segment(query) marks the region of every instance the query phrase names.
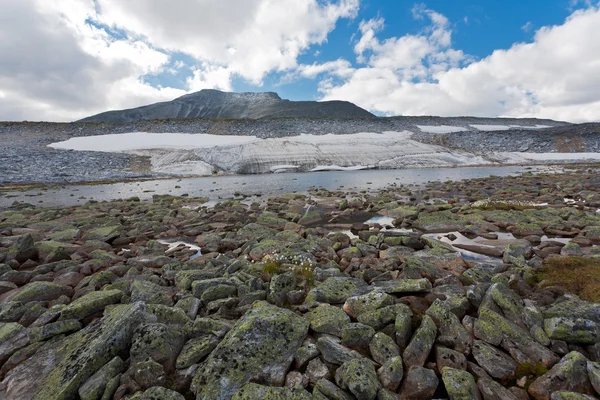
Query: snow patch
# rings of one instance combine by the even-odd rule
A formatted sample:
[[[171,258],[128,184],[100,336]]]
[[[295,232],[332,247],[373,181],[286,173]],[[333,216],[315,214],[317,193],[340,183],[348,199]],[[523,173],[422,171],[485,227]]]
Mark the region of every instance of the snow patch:
[[[118,152],[126,152],[135,150],[154,149],[177,149],[208,148],[220,146],[226,146],[243,144],[261,140],[254,136],[236,136],[203,134],[163,133],[130,132],[132,133],[112,134],[72,138],[62,142],[53,143],[47,146],[58,149],[67,149],[83,151]]]
[[[436,126],[432,125],[417,125],[417,126],[422,132],[429,133],[439,133],[439,134],[459,132],[467,131],[468,129],[461,127],[445,125]]]

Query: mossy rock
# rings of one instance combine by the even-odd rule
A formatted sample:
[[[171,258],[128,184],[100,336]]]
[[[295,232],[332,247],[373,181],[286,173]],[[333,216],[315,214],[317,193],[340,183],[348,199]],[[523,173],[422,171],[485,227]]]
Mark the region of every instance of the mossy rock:
[[[72,296],[73,291],[70,287],[48,282],[38,281],[40,282],[32,282],[21,288],[19,292],[12,297],[11,301],[26,303],[32,301],[50,301],[58,299],[61,295]]]
[[[121,225],[113,225],[109,226],[101,227],[90,230],[83,235],[83,240],[98,240],[104,242],[109,242],[121,235],[123,228]]]
[[[276,385],[282,385],[289,367],[296,351],[301,345],[308,331],[308,322],[303,318],[288,310],[282,309],[260,300],[254,304],[235,325],[204,363],[193,380],[192,388],[196,393],[197,399],[205,400],[230,397],[247,383],[254,379],[262,378],[264,382]],[[227,381],[228,385],[223,385],[222,381]]]
[[[325,333],[340,337],[341,337],[343,328],[350,323],[350,318],[342,309],[330,305],[324,304],[312,310],[307,316],[310,323],[310,327],[314,332],[321,333]]]
[[[279,400],[283,399],[294,400],[312,400],[313,398],[310,393],[303,389],[294,389],[274,387],[265,386],[254,383],[248,383],[233,395],[232,400],[253,400],[257,399],[266,400]]]
[[[18,400],[66,400],[76,397],[79,387],[93,374],[105,364],[116,356],[129,349],[134,329],[145,319],[145,307],[141,302],[114,308],[111,313],[98,322],[90,325],[78,332],[57,341],[51,341],[39,349],[37,353],[10,371],[5,380],[7,398]]]
[[[444,367],[442,370],[442,379],[450,400],[479,400],[480,398],[479,392],[474,377],[466,371],[456,369],[449,367]]]
[[[66,306],[61,313],[61,319],[73,319],[80,320],[103,310],[108,305],[120,302],[123,295],[123,292],[119,290],[105,290],[101,291],[95,291],[82,296]]]
[[[155,386],[150,388],[149,388],[140,396],[138,400],[185,400],[185,397],[179,393],[169,389],[159,386]]]
[[[342,304],[350,297],[363,294],[369,291],[367,284],[361,279],[345,277],[331,277],[318,285],[309,292],[306,301],[307,303],[316,302],[322,302],[332,304]]]

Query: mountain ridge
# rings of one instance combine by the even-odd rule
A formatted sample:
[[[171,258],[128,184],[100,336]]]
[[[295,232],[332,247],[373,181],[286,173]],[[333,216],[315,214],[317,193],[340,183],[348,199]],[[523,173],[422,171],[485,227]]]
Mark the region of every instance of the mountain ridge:
[[[129,109],[108,111],[82,119],[76,122],[101,122],[122,123],[161,119],[175,118],[179,119],[198,118],[214,119],[219,118],[250,119],[263,119],[293,117],[310,117],[333,118],[363,117],[374,118],[374,115],[350,102],[342,101],[327,101],[323,102],[309,101],[293,101],[282,99],[276,92],[245,92],[241,93],[225,92],[212,89],[204,89],[197,92],[187,94],[170,101],[156,103]]]

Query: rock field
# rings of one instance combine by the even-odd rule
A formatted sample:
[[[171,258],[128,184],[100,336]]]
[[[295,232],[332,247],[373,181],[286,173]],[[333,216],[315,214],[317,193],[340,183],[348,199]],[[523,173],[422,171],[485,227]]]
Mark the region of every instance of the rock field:
[[[487,178],[461,182],[433,182],[422,188],[393,185],[377,192],[311,191],[308,195],[289,194],[249,203],[242,194],[211,207],[202,206],[205,199],[156,195],[151,203],[132,198],[68,208],[38,208],[21,202],[0,213],[0,394],[5,400],[310,399],[326,400],[509,399],[592,399],[600,396],[600,193],[599,165],[588,165],[553,174]],[[200,252],[185,245],[168,246],[177,240],[200,246]]]

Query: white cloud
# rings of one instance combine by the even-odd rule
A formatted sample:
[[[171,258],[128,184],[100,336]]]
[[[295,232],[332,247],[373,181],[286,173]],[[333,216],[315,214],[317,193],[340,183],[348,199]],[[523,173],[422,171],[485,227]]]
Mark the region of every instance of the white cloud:
[[[0,16],[0,93],[0,120],[72,120],[109,109],[126,108],[174,98],[192,90],[211,88],[232,90],[232,78],[238,76],[256,85],[261,85],[263,77],[268,73],[294,70],[297,66],[297,57],[313,45],[323,43],[340,18],[353,18],[358,11],[359,0],[174,0],[167,2],[160,0],[3,0]],[[186,82],[186,90],[164,87],[154,87],[144,81],[147,75],[175,74],[184,67],[180,62],[171,62],[171,53],[185,53],[193,59],[195,64],[184,65],[191,69],[191,75]]]
[[[419,6],[414,11],[419,18],[426,16],[431,20],[430,28],[418,35],[408,35],[381,40],[376,36],[384,22],[380,19],[363,22],[360,29],[362,36],[355,47],[358,62],[365,61],[366,66],[344,71],[349,76],[340,83],[335,84],[329,79],[324,79],[319,86],[325,100],[336,99],[348,100],[368,109],[386,114],[421,115],[459,115],[537,117],[575,121],[600,120],[600,30],[600,10],[595,6],[587,9],[576,11],[561,25],[545,27],[537,31],[532,43],[517,43],[507,50],[497,50],[482,60],[474,61],[451,46],[451,29],[446,17]],[[367,50],[371,51],[368,57],[363,56]]]

